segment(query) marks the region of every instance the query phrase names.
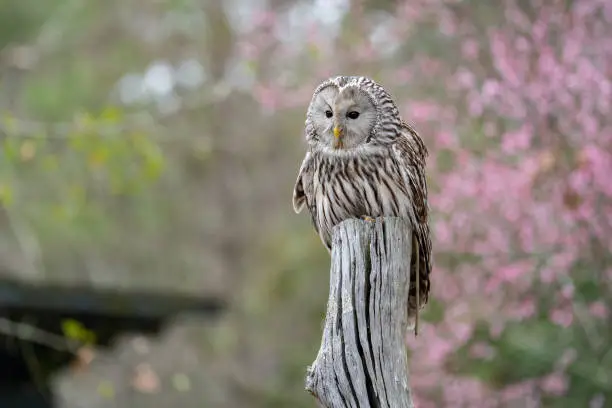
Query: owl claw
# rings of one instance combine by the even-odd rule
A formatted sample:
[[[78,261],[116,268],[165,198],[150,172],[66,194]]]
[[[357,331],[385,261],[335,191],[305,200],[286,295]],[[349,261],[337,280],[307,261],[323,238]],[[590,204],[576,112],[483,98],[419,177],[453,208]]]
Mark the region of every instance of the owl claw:
[[[368,222],[375,222],[375,219],[371,217],[366,215],[362,215],[360,218],[365,221]]]

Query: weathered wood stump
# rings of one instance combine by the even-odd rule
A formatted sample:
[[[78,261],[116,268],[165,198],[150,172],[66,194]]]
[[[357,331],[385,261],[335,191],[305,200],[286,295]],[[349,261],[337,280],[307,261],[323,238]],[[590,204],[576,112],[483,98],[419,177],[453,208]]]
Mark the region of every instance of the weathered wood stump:
[[[328,408],[363,407],[414,408],[408,382],[407,355],[406,347],[407,307],[410,272],[412,233],[409,223],[398,218],[378,218],[373,223],[356,219],[346,220],[334,228],[329,296],[325,323],[320,350],[312,366],[307,369],[306,390],[313,394],[321,406]]]

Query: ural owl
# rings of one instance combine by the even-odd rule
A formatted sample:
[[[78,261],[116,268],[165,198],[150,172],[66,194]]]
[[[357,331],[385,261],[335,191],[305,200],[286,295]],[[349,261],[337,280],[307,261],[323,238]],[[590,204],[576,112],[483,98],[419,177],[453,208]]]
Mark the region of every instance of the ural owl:
[[[316,88],[307,112],[305,134],[309,147],[301,166],[293,192],[293,207],[298,214],[306,204],[311,215],[314,226],[327,249],[331,251],[332,228],[345,219],[354,218],[368,219],[385,216],[395,216],[409,219],[413,229],[413,253],[411,270],[416,272],[419,279],[411,279],[408,306],[409,327],[414,327],[416,335],[418,328],[418,311],[427,303],[430,286],[429,276],[432,268],[431,253],[432,249],[428,219],[427,186],[425,175],[425,163],[428,152],[423,142],[414,129],[403,121],[393,100],[381,85],[366,77],[338,76],[327,80]]]

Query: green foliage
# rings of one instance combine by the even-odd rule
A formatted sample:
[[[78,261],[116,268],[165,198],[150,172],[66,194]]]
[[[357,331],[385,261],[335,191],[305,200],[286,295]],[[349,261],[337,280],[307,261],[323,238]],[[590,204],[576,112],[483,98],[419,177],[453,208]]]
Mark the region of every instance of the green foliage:
[[[469,343],[454,357],[453,364],[458,371],[475,376],[494,386],[502,386],[522,381],[526,379],[540,377],[550,372],[558,358],[567,347],[567,338],[560,337],[561,329],[549,322],[543,321],[532,321],[507,326],[500,338],[491,339],[486,328],[481,327]],[[468,351],[473,344],[480,341],[485,341],[490,344],[494,351],[492,358],[479,360],[470,357]]]
[[[66,134],[49,132],[29,135],[21,132],[14,118],[5,115],[0,125],[8,135],[2,142],[2,164],[0,171],[3,189],[3,204],[11,208],[25,208],[36,200],[35,207],[48,206],[49,215],[60,217],[64,221],[86,212],[94,197],[137,194],[159,178],[164,168],[164,157],[156,141],[141,130],[130,128],[121,111],[116,108],[108,108],[96,116],[89,114],[81,114],[68,126]],[[50,182],[45,186],[35,186],[36,180],[42,178]]]
[[[422,312],[420,317],[430,323],[434,324],[443,321],[444,317],[444,305],[440,302],[433,299],[429,299],[426,309]]]
[[[451,171],[455,166],[456,159],[455,155],[453,151],[449,149],[440,149],[437,154],[435,159],[437,168],[442,172],[446,173]]]
[[[41,2],[34,0],[22,0],[18,1],[8,0],[0,0],[0,50],[10,44],[17,44],[28,40],[35,36],[43,22],[53,10],[61,1],[52,0]]]
[[[105,380],[100,382],[97,389],[99,395],[106,399],[112,399],[114,398],[116,393],[114,385],[109,381]]]
[[[57,64],[54,73],[45,75],[33,76],[29,79],[23,97],[34,115],[45,120],[53,120],[59,117],[64,117],[80,109],[84,106],[93,107],[98,99],[98,90],[95,84],[100,79],[96,77],[94,67],[97,61],[81,59]]]
[[[79,322],[75,320],[71,319],[65,319],[62,323],[62,331],[65,337],[69,339],[74,340],[86,344],[94,344],[96,341],[96,337],[95,333],[89,330]]]
[[[0,142],[0,204],[7,209],[9,216],[19,217],[36,233],[36,237],[43,245],[56,247],[51,257],[58,257],[64,251],[75,252],[92,244],[114,239],[112,235],[120,221],[112,211],[118,204],[144,196],[140,201],[144,203],[151,189],[155,187],[165,168],[165,157],[153,135],[133,125],[123,111],[116,107],[108,107],[97,114],[81,113],[75,115],[73,121],[35,127],[5,113],[0,120],[0,127],[6,135]],[[144,210],[143,215],[151,213]]]

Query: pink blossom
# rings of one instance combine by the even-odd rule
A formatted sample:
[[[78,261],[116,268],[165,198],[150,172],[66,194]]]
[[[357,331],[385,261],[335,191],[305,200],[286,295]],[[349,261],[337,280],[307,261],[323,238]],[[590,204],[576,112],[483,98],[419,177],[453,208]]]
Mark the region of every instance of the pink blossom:
[[[519,303],[519,305],[512,311],[512,315],[519,319],[524,319],[532,317],[535,313],[536,309],[536,305],[534,299],[528,298]]]
[[[566,376],[562,373],[555,372],[543,378],[540,384],[541,388],[546,392],[552,395],[563,395],[566,391],[568,387],[568,380]]]
[[[484,396],[484,387],[480,382],[474,379],[466,378],[457,378],[453,380],[445,382],[443,389],[443,396],[447,406],[474,406],[475,403],[481,402]]]
[[[441,18],[439,21],[440,27],[440,31],[446,35],[448,36],[452,36],[456,31],[456,23],[452,15],[453,14],[446,12],[448,13],[442,13]]]
[[[509,385],[502,390],[501,395],[501,399],[505,402],[513,402],[524,399],[531,394],[534,387],[533,381],[525,381],[518,383]]]
[[[506,41],[501,32],[495,32],[492,34],[491,47],[491,51],[494,57],[496,68],[502,76],[511,86],[516,87],[520,85],[521,79],[517,71],[517,61],[511,59]]]
[[[448,148],[455,147],[456,145],[456,139],[454,135],[450,132],[448,131],[441,131],[436,134],[436,142],[438,143],[438,147],[441,148]]]
[[[481,93],[486,103],[491,103],[493,100],[493,98],[499,95],[501,91],[499,82],[493,79],[486,79],[483,85]]]
[[[255,13],[253,17],[253,21],[256,25],[265,27],[269,27],[273,26],[276,22],[277,18],[275,13],[270,11],[262,11]]]
[[[495,353],[495,349],[488,344],[483,342],[479,342],[472,345],[470,349],[470,353],[474,358],[481,359],[489,359],[493,357]]]
[[[450,329],[452,330],[456,345],[463,344],[467,342],[470,338],[473,332],[474,326],[471,321],[457,321],[449,324]]]
[[[569,283],[571,284],[566,284],[562,287],[561,294],[563,298],[571,300],[574,294],[574,292],[575,288],[573,284]]]
[[[493,339],[499,338],[504,329],[504,322],[499,320],[491,322],[489,329],[490,335]]]
[[[402,67],[395,72],[395,80],[399,83],[408,82],[412,80],[414,76],[413,72],[412,71],[412,67]]]
[[[462,49],[462,54],[464,58],[472,60],[476,58],[477,58],[479,50],[479,46],[477,41],[473,39],[467,39],[462,42],[461,51]]]
[[[567,328],[572,324],[573,320],[573,314],[571,310],[567,308],[556,308],[551,311],[550,317],[551,321],[560,326]]]
[[[423,102],[413,102],[409,110],[409,115],[416,120],[428,120],[433,118],[439,114],[439,109],[436,104],[429,102],[421,101]]]
[[[430,363],[434,365],[438,365],[442,363],[453,349],[452,342],[446,339],[439,337],[434,337],[430,339],[426,353],[427,355],[427,359]]]
[[[273,89],[269,87],[261,86],[257,86],[254,90],[255,97],[262,106],[265,111],[273,111],[278,108],[280,103],[280,99],[278,93]]]
[[[475,77],[473,73],[467,70],[463,69],[459,69],[457,73],[456,74],[456,81],[463,87],[469,89],[469,88],[473,88],[475,85]]]
[[[599,300],[590,304],[589,308],[589,312],[590,312],[592,316],[603,319],[605,319],[608,317],[609,311],[607,307],[603,301]]]
[[[506,153],[514,153],[521,150],[527,149],[530,144],[533,134],[533,130],[529,124],[526,124],[517,130],[513,132],[509,132],[505,134],[503,139],[502,148]]]
[[[448,276],[448,277],[442,280],[438,283],[440,288],[440,298],[446,301],[450,301],[457,298],[461,293],[461,289],[455,280],[452,276]]]

